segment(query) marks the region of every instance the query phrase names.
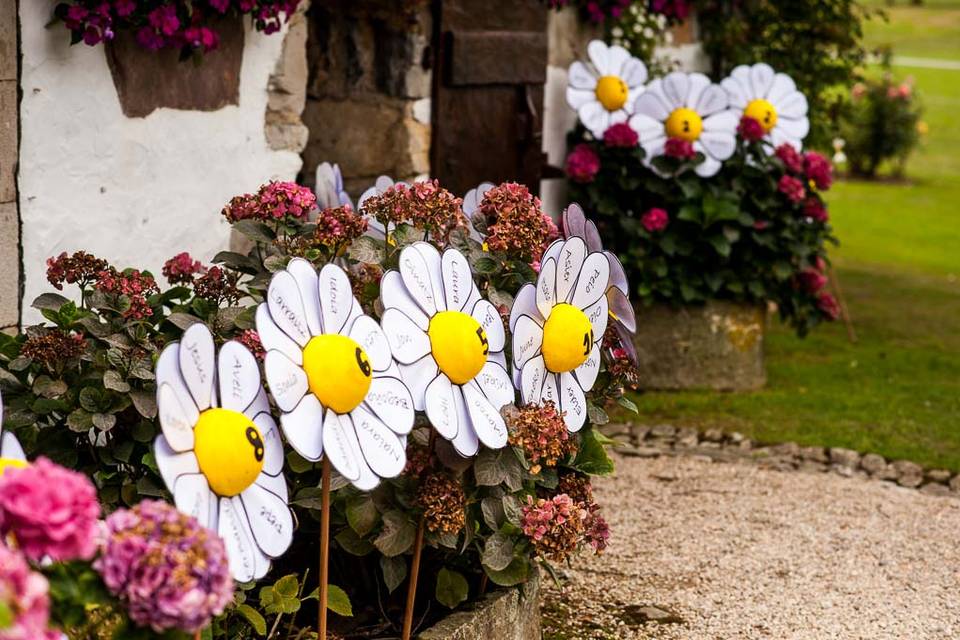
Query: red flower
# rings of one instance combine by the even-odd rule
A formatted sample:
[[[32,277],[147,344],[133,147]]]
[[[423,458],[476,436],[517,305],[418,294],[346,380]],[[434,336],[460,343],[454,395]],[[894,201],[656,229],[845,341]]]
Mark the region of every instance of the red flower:
[[[165,262],[162,268],[162,273],[171,285],[182,284],[192,284],[195,274],[202,273],[205,269],[199,261],[193,260],[191,256],[187,252],[183,252],[171,258]]]
[[[603,134],[603,141],[607,147],[631,148],[636,147],[639,143],[639,138],[638,133],[631,128],[627,123],[618,123],[610,126]]]
[[[775,151],[776,156],[782,161],[787,169],[792,172],[798,174],[802,174],[804,166],[803,159],[797,150],[791,145],[784,143],[777,147]]]
[[[819,223],[825,223],[828,221],[829,217],[828,211],[820,199],[814,196],[809,196],[804,202],[804,216],[808,217]]]
[[[754,222],[753,228],[758,231],[763,231],[769,227],[769,222],[764,220],[759,220]]]
[[[669,138],[666,142],[664,148],[664,155],[672,158],[681,159],[692,159],[696,153],[691,142],[678,138]]]
[[[740,120],[737,131],[741,138],[749,142],[755,142],[761,140],[765,134],[763,126],[754,118],[743,115]]]
[[[835,320],[839,318],[840,314],[839,306],[835,298],[831,294],[823,292],[817,297],[817,307],[828,319]]]
[[[788,175],[783,175],[778,182],[778,190],[786,196],[792,203],[798,203],[804,199],[806,193],[802,182],[798,179]]]
[[[641,222],[645,229],[651,233],[657,232],[663,230],[667,225],[669,221],[669,216],[666,210],[659,208],[651,208],[642,215]]]
[[[581,183],[589,183],[593,181],[600,169],[600,159],[596,152],[587,144],[578,144],[571,152],[568,156],[566,162],[566,173],[573,181]]]
[[[805,269],[797,275],[798,282],[803,289],[811,294],[816,293],[822,289],[827,284],[827,278],[819,271],[815,269]]]
[[[828,190],[832,184],[833,178],[831,163],[822,155],[814,151],[810,151],[805,153],[803,157],[805,174],[808,179],[813,181],[817,189],[822,190]]]

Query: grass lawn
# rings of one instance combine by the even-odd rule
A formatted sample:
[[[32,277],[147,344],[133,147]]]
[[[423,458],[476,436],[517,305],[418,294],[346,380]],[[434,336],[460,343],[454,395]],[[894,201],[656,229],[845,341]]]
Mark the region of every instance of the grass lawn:
[[[667,421],[677,425],[717,426],[740,431],[757,440],[775,442],[791,440],[810,445],[841,446],[914,460],[922,464],[960,470],[960,124],[960,71],[900,67],[895,70],[899,76],[913,75],[925,106],[930,135],[908,165],[909,184],[847,182],[836,185],[829,198],[834,225],[843,245],[832,254],[859,338],[856,344],[849,343],[842,323],[821,327],[803,341],[773,321],[767,345],[769,383],[766,389],[755,393],[721,394],[704,392],[648,393],[637,398],[645,421]],[[902,1],[889,12],[890,22],[868,24],[867,37],[869,44],[891,43],[898,55],[960,61],[960,2],[930,1],[923,7],[913,7]]]

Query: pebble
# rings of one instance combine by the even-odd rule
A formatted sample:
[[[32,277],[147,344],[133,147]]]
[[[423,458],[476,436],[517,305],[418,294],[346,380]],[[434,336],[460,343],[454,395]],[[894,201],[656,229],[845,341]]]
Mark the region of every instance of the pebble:
[[[887,462],[882,456],[872,453],[868,453],[861,458],[860,465],[866,472],[872,475],[878,475],[887,470]]]
[[[837,465],[854,469],[860,464],[860,453],[849,449],[833,447],[829,451],[829,456],[831,463]]]

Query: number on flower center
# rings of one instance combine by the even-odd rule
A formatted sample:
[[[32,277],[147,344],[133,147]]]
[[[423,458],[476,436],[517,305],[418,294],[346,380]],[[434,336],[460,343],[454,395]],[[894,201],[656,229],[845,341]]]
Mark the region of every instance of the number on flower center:
[[[624,81],[616,76],[602,76],[598,80],[595,90],[595,94],[597,99],[606,110],[612,112],[621,109],[626,103],[628,96],[628,87]]]
[[[486,333],[478,321],[469,315],[458,311],[445,311],[437,313],[431,320],[428,331],[432,354],[442,372],[455,384],[464,384],[475,377],[485,365],[489,348]]]
[[[304,369],[307,375],[309,387],[324,407],[328,407],[340,414],[348,413],[358,406],[366,396],[372,381],[372,369],[367,355],[360,345],[349,337],[337,334],[324,334],[311,338],[303,352]]]
[[[231,497],[239,494],[252,485],[262,470],[264,455],[264,443],[258,427],[245,415],[229,409],[212,408],[202,412],[194,429],[195,452],[199,468],[207,480],[213,492],[220,496]]]
[[[760,123],[765,132],[769,132],[776,125],[777,119],[777,112],[771,103],[764,99],[754,99],[746,107],[744,111],[744,115],[753,119]]]
[[[673,111],[666,120],[665,127],[667,135],[672,138],[677,138],[691,142],[695,141],[699,138],[703,128],[703,123],[701,118],[697,112],[684,106]]]
[[[546,367],[550,371],[556,373],[571,371],[586,361],[592,348],[594,339],[592,326],[587,317],[581,310],[567,303],[561,303],[553,307],[545,324],[542,350]]]

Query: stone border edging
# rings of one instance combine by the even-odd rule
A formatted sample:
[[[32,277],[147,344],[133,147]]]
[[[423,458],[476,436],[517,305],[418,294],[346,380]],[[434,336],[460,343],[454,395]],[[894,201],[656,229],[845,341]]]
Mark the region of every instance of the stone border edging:
[[[960,475],[944,469],[925,469],[916,463],[905,460],[890,461],[875,453],[864,454],[848,449],[836,447],[829,448],[813,446],[802,447],[795,442],[767,445],[754,443],[739,432],[724,433],[720,428],[712,428],[701,432],[692,428],[677,428],[671,425],[608,424],[600,428],[607,437],[618,438],[628,437],[630,442],[613,448],[622,455],[637,457],[657,457],[661,455],[705,455],[712,459],[725,461],[750,460],[780,470],[798,470],[810,472],[834,472],[845,477],[862,477],[893,482],[903,487],[914,488],[931,495],[949,495],[960,498]]]
[[[541,594],[539,572],[535,572],[526,583],[518,587],[498,588],[482,596],[462,609],[457,609],[428,629],[416,635],[417,640],[535,640],[540,638],[540,616]]]

